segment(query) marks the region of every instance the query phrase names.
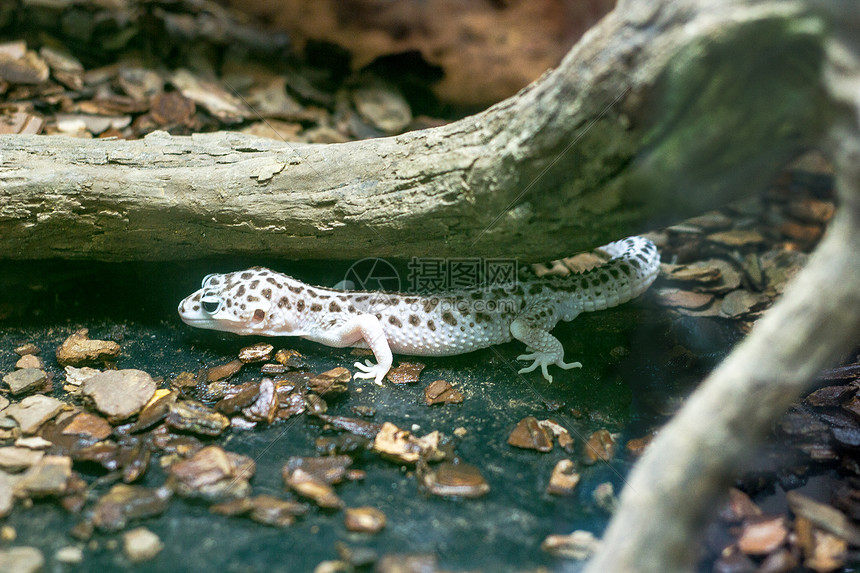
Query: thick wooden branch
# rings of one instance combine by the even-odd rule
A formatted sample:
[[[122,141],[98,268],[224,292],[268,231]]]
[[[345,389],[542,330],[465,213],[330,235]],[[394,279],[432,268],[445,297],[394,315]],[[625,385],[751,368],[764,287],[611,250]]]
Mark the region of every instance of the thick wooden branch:
[[[475,255],[519,257],[525,261],[548,260],[717,206],[765,183],[792,153],[818,139],[828,114],[819,81],[825,33],[820,18],[805,11],[802,1],[756,0],[715,3],[708,0],[665,1],[636,0],[625,2],[586,35],[555,70],[514,97],[478,114],[450,125],[389,138],[334,145],[293,145],[231,134],[173,137],[153,133],[143,141],[70,140],[58,137],[10,136],[0,138],[0,258],[178,259],[223,254],[304,258],[334,258]]]
[[[840,23],[846,32],[844,41],[832,43],[829,85],[835,100],[848,105],[835,132],[837,183],[841,207],[823,242],[777,304],[756,325],[748,337],[697,390],[674,419],[660,433],[630,475],[621,498],[621,504],[605,534],[602,549],[588,565],[586,572],[693,571],[699,536],[737,470],[777,419],[808,387],[816,374],[860,340],[860,141],[860,41],[856,34],[860,16],[854,7],[854,18]]]

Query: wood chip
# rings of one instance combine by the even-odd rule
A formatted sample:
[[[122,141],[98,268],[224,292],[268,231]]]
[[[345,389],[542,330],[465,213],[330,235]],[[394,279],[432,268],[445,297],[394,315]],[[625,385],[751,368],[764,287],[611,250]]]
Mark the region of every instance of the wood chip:
[[[548,452],[552,450],[553,446],[552,436],[549,430],[539,424],[538,420],[534,416],[529,416],[520,421],[508,437],[507,443],[512,446],[527,449],[534,449],[541,452]]]
[[[437,404],[450,404],[463,402],[463,395],[448,382],[443,380],[436,380],[428,385],[424,390],[424,396],[425,404],[429,406]]]

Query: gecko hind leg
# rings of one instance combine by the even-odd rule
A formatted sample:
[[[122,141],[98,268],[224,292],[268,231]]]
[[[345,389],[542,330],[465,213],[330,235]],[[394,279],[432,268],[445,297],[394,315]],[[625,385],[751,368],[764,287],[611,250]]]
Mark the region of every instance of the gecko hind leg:
[[[528,316],[515,319],[510,328],[512,336],[525,344],[529,353],[517,356],[517,360],[533,360],[532,364],[519,370],[518,373],[529,373],[540,367],[543,376],[548,382],[552,382],[553,378],[548,372],[548,365],[555,365],[565,370],[582,367],[581,363],[577,362],[568,363],[564,362],[564,350],[560,341],[545,330],[529,325],[529,320]]]

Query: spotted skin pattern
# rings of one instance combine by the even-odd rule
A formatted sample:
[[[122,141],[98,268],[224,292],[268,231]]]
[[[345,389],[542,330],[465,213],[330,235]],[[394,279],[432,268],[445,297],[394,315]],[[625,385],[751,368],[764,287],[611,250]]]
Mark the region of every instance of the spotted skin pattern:
[[[641,237],[631,237],[602,246],[597,252],[610,258],[595,268],[565,277],[546,276],[481,290],[456,290],[430,296],[366,291],[341,291],[309,285],[283,274],[261,267],[225,274],[212,274],[204,278],[202,288],[183,300],[177,307],[182,320],[192,326],[247,335],[297,336],[333,347],[353,347],[370,348],[377,362],[355,363],[355,378],[372,379],[379,385],[392,365],[392,353],[422,356],[443,356],[460,354],[516,339],[526,344],[527,352],[516,359],[534,361],[519,371],[524,374],[539,368],[550,383],[552,378],[547,369],[551,364],[566,369],[582,367],[579,362],[565,363],[562,343],[549,333],[560,320],[571,321],[581,312],[603,310],[626,302],[642,294],[658,275],[660,257],[653,242]]]

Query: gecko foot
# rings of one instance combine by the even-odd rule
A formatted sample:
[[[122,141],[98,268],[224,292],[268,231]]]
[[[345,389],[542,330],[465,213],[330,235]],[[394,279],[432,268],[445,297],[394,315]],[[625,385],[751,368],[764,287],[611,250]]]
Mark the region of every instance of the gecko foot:
[[[534,360],[532,364],[519,370],[518,373],[528,373],[534,371],[539,365],[545,379],[551,383],[553,379],[546,368],[550,365],[555,365],[565,370],[582,367],[581,363],[577,362],[567,363],[563,362],[563,357],[557,357],[554,353],[536,352],[528,354],[524,354],[517,357],[517,360]]]
[[[362,372],[356,372],[353,377],[355,379],[373,379],[375,384],[381,386],[383,385],[383,377],[387,374],[388,369],[373,363],[368,358],[363,365],[361,362],[354,363],[354,367],[360,370]]]

